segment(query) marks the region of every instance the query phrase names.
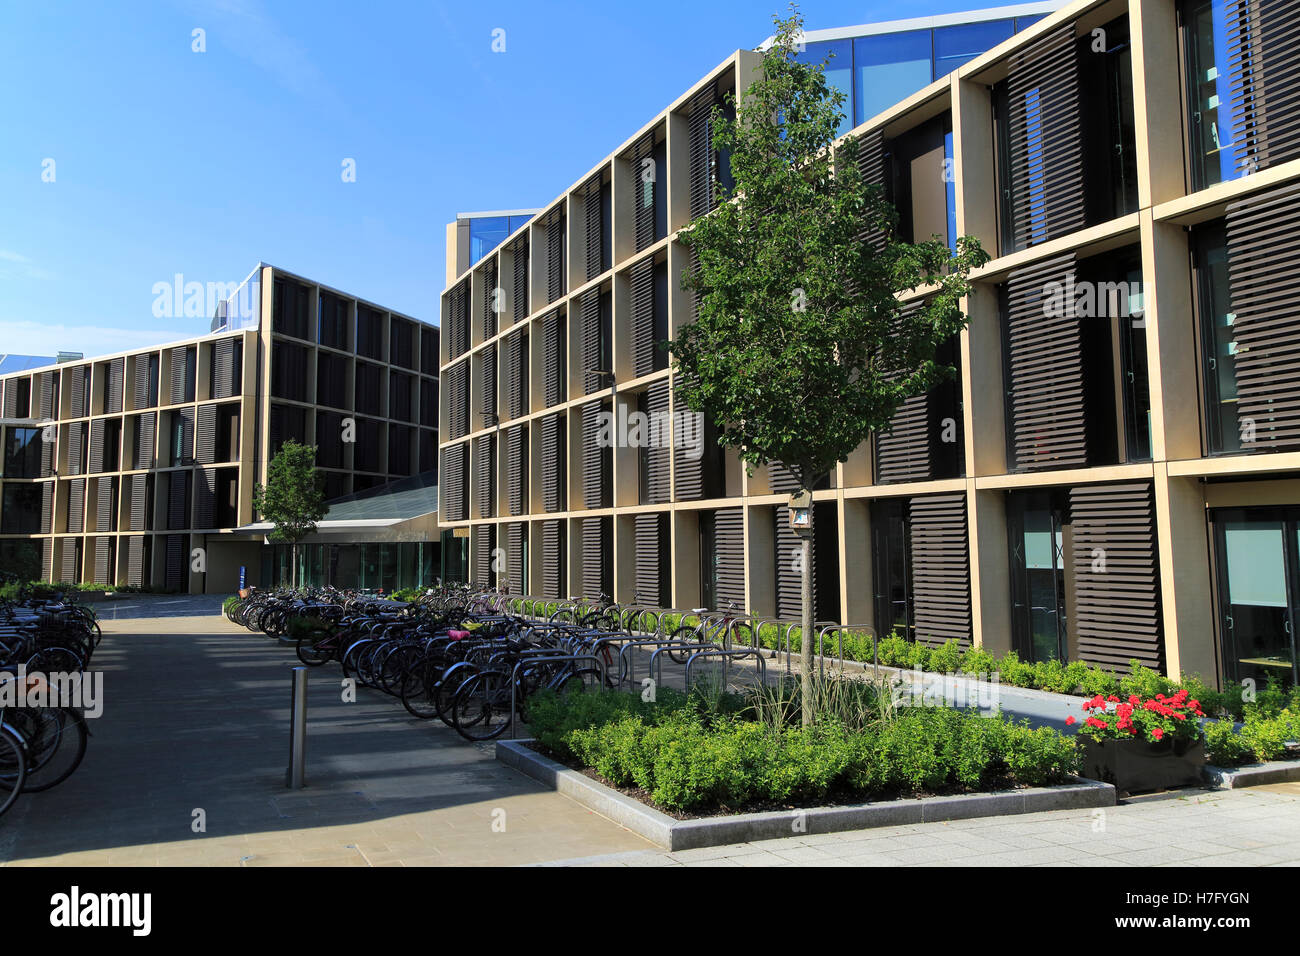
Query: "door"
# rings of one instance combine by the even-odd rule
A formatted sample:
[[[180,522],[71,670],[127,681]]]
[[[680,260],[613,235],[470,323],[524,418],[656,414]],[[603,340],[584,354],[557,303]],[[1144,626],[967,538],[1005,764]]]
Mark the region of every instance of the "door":
[[[1271,677],[1295,684],[1298,675],[1295,631],[1300,609],[1300,508],[1278,509],[1221,509],[1212,513],[1216,547],[1223,677],[1231,681],[1253,680],[1261,686]]]
[[[1067,611],[1065,598],[1064,505],[1056,496],[1045,492],[1011,494],[1008,500],[1008,523],[1011,575],[1013,642],[1021,658],[1032,661],[1066,660]]]

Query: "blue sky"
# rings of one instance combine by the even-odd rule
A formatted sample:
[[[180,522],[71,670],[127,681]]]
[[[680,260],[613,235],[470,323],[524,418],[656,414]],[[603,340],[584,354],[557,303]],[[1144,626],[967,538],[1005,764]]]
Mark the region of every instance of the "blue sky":
[[[444,279],[444,228],[461,211],[543,206],[734,49],[759,44],[785,1],[661,0],[657,3],[435,2],[252,0],[132,0],[112,3],[53,0],[0,0],[0,352],[51,354],[60,348],[100,355],[203,333],[210,317],[155,318],[155,284],[163,282],[237,283],[261,260],[432,322]],[[1001,4],[936,0],[915,3],[814,0],[801,4],[808,30]],[[342,182],[343,160],[356,160],[356,182]],[[490,49],[497,28],[505,31],[505,53]],[[206,52],[193,52],[193,30],[203,29]]]

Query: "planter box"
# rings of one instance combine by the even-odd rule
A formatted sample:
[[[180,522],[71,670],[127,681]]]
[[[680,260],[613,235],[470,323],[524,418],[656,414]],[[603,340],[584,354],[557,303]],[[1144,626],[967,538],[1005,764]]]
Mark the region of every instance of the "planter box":
[[[1116,805],[1115,787],[1093,780],[1077,779],[1062,785],[1012,791],[883,801],[856,805],[751,813],[680,820],[532,750],[526,740],[499,740],[496,744],[496,759],[668,850],[681,850],[787,837],[801,833],[828,833],[881,827],[1069,809],[1107,807]]]
[[[1200,785],[1206,760],[1204,741],[1168,740],[1159,742],[1107,739],[1099,742],[1086,738],[1081,741],[1083,745],[1083,763],[1082,772],[1085,777],[1113,783],[1117,789],[1130,793]]]

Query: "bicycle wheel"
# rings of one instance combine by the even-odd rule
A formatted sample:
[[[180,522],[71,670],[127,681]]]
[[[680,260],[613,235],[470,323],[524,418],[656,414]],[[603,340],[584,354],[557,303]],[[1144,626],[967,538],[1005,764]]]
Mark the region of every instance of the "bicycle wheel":
[[[85,754],[89,733],[85,717],[77,711],[67,708],[50,708],[43,715],[42,738],[38,741],[30,737],[32,758],[24,788],[27,792],[40,792],[48,790],[67,779],[78,768]]]
[[[687,641],[693,643],[698,643],[700,638],[696,627],[691,625],[681,625],[670,635],[671,639],[678,641]],[[679,664],[685,664],[695,649],[668,647],[667,652],[672,660]]]
[[[451,706],[453,727],[467,740],[476,741],[490,740],[500,736],[509,725],[511,697],[509,677],[502,672],[491,670],[477,673],[466,681],[457,691]]]
[[[427,658],[414,666],[402,683],[401,699],[404,707],[411,715],[423,720],[429,720],[438,716],[437,690],[443,670],[439,663],[431,658]]]
[[[23,744],[18,737],[8,726],[0,727],[0,817],[9,810],[25,787],[27,775],[27,763]]]
[[[330,643],[333,635],[322,629],[317,629],[299,639],[296,646],[296,655],[302,663],[309,666],[319,666],[330,660],[333,655],[333,649]]]

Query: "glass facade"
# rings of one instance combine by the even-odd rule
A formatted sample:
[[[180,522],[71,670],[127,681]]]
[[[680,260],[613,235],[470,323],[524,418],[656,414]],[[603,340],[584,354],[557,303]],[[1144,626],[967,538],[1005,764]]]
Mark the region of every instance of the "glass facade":
[[[801,61],[816,63],[825,62],[828,85],[845,93],[844,117],[839,130],[841,134],[862,123],[937,79],[946,75],[1042,18],[1037,15],[809,43],[799,55]]]
[[[407,588],[433,586],[440,574],[442,545],[439,541],[338,544],[303,544],[298,546],[298,578],[301,585],[391,591]],[[292,549],[288,544],[263,546],[260,585],[266,589],[291,581]]]
[[[470,225],[470,266],[474,265],[516,230],[532,218],[531,213],[521,215],[472,217],[469,221]]]
[[[1195,190],[1243,176],[1247,171],[1232,140],[1234,122],[1240,118],[1240,108],[1233,112],[1228,80],[1229,58],[1227,31],[1227,0],[1196,0],[1181,4],[1180,11],[1183,34],[1185,89],[1191,186]]]
[[[1215,539],[1224,675],[1228,680],[1253,680],[1260,684],[1274,677],[1286,684],[1295,683],[1300,675],[1294,629],[1300,607],[1300,510],[1293,507],[1281,509],[1224,509],[1212,514]]]

